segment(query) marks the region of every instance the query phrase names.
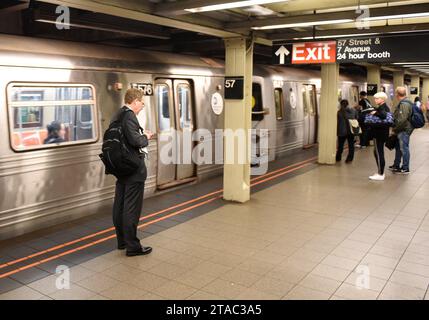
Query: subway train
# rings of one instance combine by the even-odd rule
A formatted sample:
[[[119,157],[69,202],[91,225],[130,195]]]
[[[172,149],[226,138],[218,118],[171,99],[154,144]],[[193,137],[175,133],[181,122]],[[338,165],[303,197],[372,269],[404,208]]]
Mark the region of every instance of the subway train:
[[[162,147],[161,136],[173,130],[191,132],[202,128],[206,129],[201,137],[197,137],[195,144],[213,140],[214,130],[223,128],[224,115],[219,101],[213,102],[213,97],[223,97],[224,61],[200,57],[79,43],[5,35],[0,35],[0,98],[2,111],[0,117],[0,240],[100,212],[109,212],[114,194],[115,178],[105,174],[103,165],[99,158],[103,134],[113,115],[123,103],[124,94],[127,88],[136,87],[144,91],[145,108],[138,117],[143,127],[158,134],[149,144],[148,173],[145,189],[145,198],[181,187],[222,173],[222,165],[214,159],[213,163],[165,164],[159,158]],[[321,81],[320,72],[279,66],[255,65],[253,78],[252,125],[253,129],[267,129],[268,147],[265,151],[270,161],[294,151],[317,143],[318,108]],[[338,90],[339,98],[347,98],[352,105],[358,103],[358,92],[365,89],[365,80],[341,74]],[[48,127],[54,120],[63,124],[64,143],[47,143]],[[393,93],[392,85],[383,79],[383,85],[391,98]],[[212,157],[224,157],[215,153]]]

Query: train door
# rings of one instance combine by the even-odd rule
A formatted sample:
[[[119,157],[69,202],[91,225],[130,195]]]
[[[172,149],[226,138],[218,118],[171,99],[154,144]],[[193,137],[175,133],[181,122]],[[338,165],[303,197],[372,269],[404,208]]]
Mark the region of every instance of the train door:
[[[158,128],[158,154],[157,185],[158,189],[164,189],[195,180],[195,165],[191,159],[192,143],[190,139],[194,130],[194,111],[192,88],[191,84],[188,80],[165,79],[158,79],[155,83],[155,94]]]
[[[303,108],[304,114],[304,147],[312,144],[316,143],[317,139],[317,104],[316,89],[314,85],[303,85],[302,88]]]

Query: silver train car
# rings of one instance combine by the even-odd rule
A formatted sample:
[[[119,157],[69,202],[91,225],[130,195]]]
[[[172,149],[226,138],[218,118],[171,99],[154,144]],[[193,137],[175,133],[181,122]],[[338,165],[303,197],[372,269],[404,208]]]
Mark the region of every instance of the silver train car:
[[[222,173],[222,164],[211,164],[164,164],[159,157],[162,147],[161,136],[173,129],[193,132],[197,129],[205,128],[204,134],[196,139],[196,144],[213,139],[215,129],[223,128],[224,114],[215,109],[211,101],[214,94],[223,95],[224,65],[222,61],[198,57],[33,38],[0,35],[0,99],[2,111],[0,117],[0,240],[96,213],[109,212],[114,194],[115,177],[104,174],[104,168],[98,156],[101,150],[102,136],[113,115],[122,104],[124,93],[128,87],[139,87],[147,93],[144,99],[146,107],[138,116],[142,126],[157,133],[156,138],[150,141],[145,197],[173,190],[185,184],[194,183]],[[255,65],[254,70],[252,118],[253,129],[268,129],[269,147],[267,151],[270,161],[298,149],[317,143],[318,104],[320,89],[320,72],[300,69]],[[342,74],[338,98],[348,98],[352,104],[357,102],[359,91],[365,88],[364,78],[355,80]],[[46,144],[47,125],[54,121],[63,122],[65,142],[58,144]]]

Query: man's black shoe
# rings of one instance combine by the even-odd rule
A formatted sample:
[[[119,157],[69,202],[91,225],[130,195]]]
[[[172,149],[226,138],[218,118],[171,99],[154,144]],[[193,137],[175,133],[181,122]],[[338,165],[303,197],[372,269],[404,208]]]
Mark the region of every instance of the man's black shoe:
[[[119,250],[123,250],[126,249],[126,245],[118,245],[117,249]]]
[[[128,251],[126,252],[126,256],[137,256],[144,255],[148,254],[152,252],[152,248],[150,247],[142,247],[142,249],[137,251]]]
[[[389,168],[388,166],[389,170],[394,171],[396,169],[398,169],[399,171],[400,168],[393,165],[389,166]]]

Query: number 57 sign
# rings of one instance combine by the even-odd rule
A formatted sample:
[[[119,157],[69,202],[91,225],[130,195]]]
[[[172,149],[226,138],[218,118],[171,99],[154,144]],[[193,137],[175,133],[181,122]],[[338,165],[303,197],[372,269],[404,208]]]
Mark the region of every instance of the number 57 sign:
[[[244,77],[225,77],[224,85],[225,91],[225,99],[233,99],[240,100],[244,98]]]

